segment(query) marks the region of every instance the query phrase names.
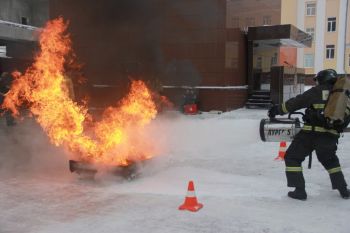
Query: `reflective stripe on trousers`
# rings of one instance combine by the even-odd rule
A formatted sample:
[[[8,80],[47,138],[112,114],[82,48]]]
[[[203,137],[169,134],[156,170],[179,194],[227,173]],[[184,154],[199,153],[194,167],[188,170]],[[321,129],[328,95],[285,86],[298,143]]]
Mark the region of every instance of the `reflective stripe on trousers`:
[[[329,174],[338,173],[336,172],[341,172],[341,167],[337,167],[327,170]]]
[[[286,172],[302,172],[302,167],[288,167],[287,165],[286,170]]]

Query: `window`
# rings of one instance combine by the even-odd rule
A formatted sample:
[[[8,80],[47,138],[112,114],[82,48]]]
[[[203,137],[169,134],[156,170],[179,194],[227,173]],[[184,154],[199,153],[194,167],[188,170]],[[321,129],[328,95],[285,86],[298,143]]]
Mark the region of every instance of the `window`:
[[[335,32],[336,30],[336,17],[330,17],[332,18],[328,18],[328,24],[327,28],[328,32]]]
[[[247,17],[246,20],[246,26],[249,26],[247,27],[251,26],[255,26],[255,19],[252,17]]]
[[[315,33],[314,28],[306,28],[306,33],[307,33],[312,36],[312,39],[314,42],[315,38]]]
[[[263,16],[263,25],[271,25],[271,16]]]
[[[239,26],[239,17],[233,17],[232,20],[232,25],[234,28],[238,28]]]
[[[21,24],[26,25],[28,25],[28,18],[26,17],[21,17]]]
[[[239,43],[236,41],[229,41],[225,43],[225,68],[234,69],[238,68],[239,60]]]
[[[326,45],[326,58],[329,59],[334,59],[335,53],[335,45]]]
[[[271,57],[271,66],[278,64],[277,63],[278,54],[276,53],[273,54],[275,55]]]
[[[310,3],[306,3],[306,15],[309,16],[315,16],[316,14],[316,3],[312,3],[314,2]]]
[[[314,67],[314,54],[305,54],[304,57],[304,67],[307,68]]]
[[[0,57],[6,57],[6,46],[0,46]]]
[[[262,57],[257,57],[256,68],[262,68]]]

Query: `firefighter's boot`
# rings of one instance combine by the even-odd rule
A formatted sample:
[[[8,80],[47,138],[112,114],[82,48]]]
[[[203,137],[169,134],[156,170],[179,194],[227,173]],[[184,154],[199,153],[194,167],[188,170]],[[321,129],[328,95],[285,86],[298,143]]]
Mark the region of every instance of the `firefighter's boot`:
[[[346,188],[348,187],[344,187],[339,189],[338,190],[342,198],[347,199],[349,199],[350,197],[350,190],[348,189]]]
[[[295,190],[293,191],[288,192],[288,196],[291,198],[299,200],[306,200],[307,198],[307,194],[304,188],[295,188]]]

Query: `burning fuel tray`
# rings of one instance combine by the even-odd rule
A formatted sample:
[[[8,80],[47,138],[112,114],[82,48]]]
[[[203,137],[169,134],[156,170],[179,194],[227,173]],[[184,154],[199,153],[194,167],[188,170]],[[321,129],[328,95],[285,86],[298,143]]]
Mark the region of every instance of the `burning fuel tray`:
[[[80,176],[84,178],[93,179],[96,173],[98,172],[99,168],[98,166],[92,163],[77,161],[73,160],[69,160],[69,168],[70,172],[79,174]],[[113,174],[113,175],[122,177],[128,180],[131,180],[135,178],[139,175],[139,171],[138,173],[140,163],[135,162],[125,166],[108,166],[107,169],[108,173]]]

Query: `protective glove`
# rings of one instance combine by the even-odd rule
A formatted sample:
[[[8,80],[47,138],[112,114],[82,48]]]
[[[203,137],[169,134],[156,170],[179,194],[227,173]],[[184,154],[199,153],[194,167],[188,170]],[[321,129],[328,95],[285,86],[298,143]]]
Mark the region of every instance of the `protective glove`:
[[[269,118],[275,118],[276,115],[280,115],[279,110],[279,106],[277,105],[272,106],[269,110],[268,113]]]

